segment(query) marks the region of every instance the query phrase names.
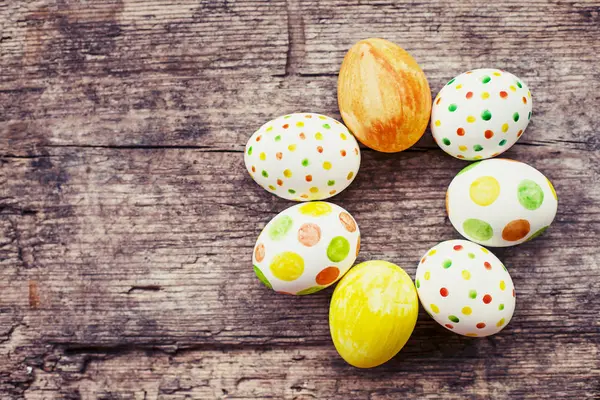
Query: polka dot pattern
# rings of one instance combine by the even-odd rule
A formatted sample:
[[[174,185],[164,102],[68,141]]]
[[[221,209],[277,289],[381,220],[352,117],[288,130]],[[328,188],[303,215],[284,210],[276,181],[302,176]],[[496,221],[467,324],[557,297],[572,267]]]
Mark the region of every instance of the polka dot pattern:
[[[552,187],[547,178],[534,168],[521,162],[505,159],[491,159],[469,165],[459,172],[450,184],[446,196],[446,208],[451,223],[464,237],[479,244],[502,247],[515,245],[534,238],[542,234],[552,222],[556,214],[558,202]]]
[[[278,292],[289,294],[304,295],[315,293],[334,283],[342,277],[355,262],[360,246],[360,233],[356,221],[345,209],[331,203],[317,201],[298,204],[287,209],[274,217],[265,227],[257,239],[253,253],[254,272],[264,285]]]
[[[266,123],[251,136],[246,146],[244,157],[246,167],[251,176],[260,186],[282,198],[299,201],[320,200],[328,198],[344,190],[354,179],[359,169],[361,157],[357,141],[344,125],[334,119],[317,114],[299,113],[280,117]]]
[[[511,277],[498,258],[486,249],[475,243],[464,240],[451,240],[437,244],[427,252],[425,262],[418,265],[415,280],[419,282],[417,290],[422,305],[434,320],[448,329],[461,335],[483,337],[497,333],[507,325],[513,315],[516,298],[512,295],[514,287]],[[451,261],[452,267],[444,268],[447,260]]]
[[[529,90],[522,80],[508,72],[495,69],[476,69],[455,77],[450,83],[441,89],[433,103],[431,121],[431,130],[435,140],[445,152],[457,158],[468,160],[486,159],[500,154],[508,149],[516,142],[528,125],[532,108],[532,102]]]

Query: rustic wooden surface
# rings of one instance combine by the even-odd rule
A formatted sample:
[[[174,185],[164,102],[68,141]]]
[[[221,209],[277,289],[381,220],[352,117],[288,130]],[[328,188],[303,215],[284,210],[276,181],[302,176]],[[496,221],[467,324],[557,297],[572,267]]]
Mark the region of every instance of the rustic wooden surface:
[[[28,1],[0,0],[0,399],[181,399],[185,398],[394,399],[401,398],[494,399],[600,399],[600,65],[600,1],[529,1],[460,2],[192,0]],[[471,68],[492,66],[509,70],[528,82],[534,97],[534,116],[524,136],[506,155],[534,165],[554,182],[559,198],[559,214],[548,233],[535,241],[496,252],[509,268],[518,291],[517,309],[510,325],[496,336],[479,340],[450,334],[421,312],[416,330],[403,351],[388,364],[374,370],[359,370],[346,365],[335,351],[328,334],[327,313],[331,290],[300,298],[277,295],[260,286],[249,263],[255,238],[268,219],[292,204],[271,195],[254,183],[243,169],[243,147],[250,134],[268,119],[288,112],[313,111],[339,118],[336,100],[337,71],[346,50],[359,38],[386,37],[409,50],[425,70],[434,95],[449,78]],[[428,132],[414,149],[390,156],[364,149],[362,168],[353,185],[332,200],[349,210],[360,223],[363,247],[358,260],[387,259],[414,273],[417,260],[432,244],[457,237],[443,210],[445,188],[464,163],[441,153]]]

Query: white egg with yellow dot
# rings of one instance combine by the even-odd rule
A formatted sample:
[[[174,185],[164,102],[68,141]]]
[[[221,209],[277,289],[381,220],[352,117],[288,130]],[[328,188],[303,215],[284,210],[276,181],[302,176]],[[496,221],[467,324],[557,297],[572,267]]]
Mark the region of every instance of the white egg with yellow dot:
[[[251,176],[260,186],[282,198],[299,201],[318,200],[326,199],[344,190],[355,178],[359,170],[361,157],[357,141],[344,125],[332,118],[314,113],[297,113],[279,117],[266,123],[251,136],[246,145],[244,159],[246,167]]]
[[[487,249],[477,244],[464,240],[450,240],[438,244],[426,252],[420,261],[416,272],[415,283],[420,301],[424,309],[434,320],[447,329],[464,336],[481,337],[496,334],[506,326],[512,318],[515,307],[516,292],[510,275],[500,260]]]
[[[532,108],[532,97],[527,85],[519,78],[509,72],[487,68],[468,71],[455,77],[444,86],[433,101],[431,120],[431,131],[436,142],[442,150],[456,158],[468,160],[478,160],[497,156],[507,150],[521,137],[531,118]]]
[[[356,221],[346,210],[332,203],[318,201],[298,204],[283,211],[273,218],[265,227],[257,239],[253,254],[254,271],[262,283],[280,293],[302,295],[315,293],[329,286],[341,278],[354,264],[360,248],[360,233]]]

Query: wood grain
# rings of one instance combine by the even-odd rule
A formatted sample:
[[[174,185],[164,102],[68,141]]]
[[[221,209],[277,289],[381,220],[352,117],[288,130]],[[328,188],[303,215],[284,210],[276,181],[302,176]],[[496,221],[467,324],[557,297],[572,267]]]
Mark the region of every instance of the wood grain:
[[[57,2],[38,0],[0,3],[0,398],[42,399],[315,398],[338,399],[438,398],[509,399],[600,398],[600,269],[598,265],[600,142],[600,2],[480,2],[192,1],[155,1]],[[317,111],[339,119],[336,98],[337,73],[346,50],[357,40],[371,36],[385,37],[408,49],[424,69],[434,95],[452,76],[473,67],[497,66],[521,76],[533,90],[534,116],[524,136],[505,156],[529,163],[551,178],[559,195],[559,214],[548,233],[532,242],[495,252],[508,267],[517,288],[517,309],[509,326],[495,337],[477,340],[450,334],[421,312],[416,330],[405,349],[389,363],[372,371],[350,368],[336,354],[329,337],[327,314],[331,290],[300,298],[276,295],[262,287],[249,266],[253,242],[268,220],[291,204],[260,189],[243,170],[242,151],[248,136],[268,119],[293,111]],[[397,263],[414,276],[416,263],[426,250],[440,241],[458,237],[444,213],[444,195],[447,185],[464,164],[437,149],[428,131],[415,148],[391,156],[363,149],[363,165],[352,186],[331,200],[349,210],[361,225],[362,247],[358,261],[384,259]]]

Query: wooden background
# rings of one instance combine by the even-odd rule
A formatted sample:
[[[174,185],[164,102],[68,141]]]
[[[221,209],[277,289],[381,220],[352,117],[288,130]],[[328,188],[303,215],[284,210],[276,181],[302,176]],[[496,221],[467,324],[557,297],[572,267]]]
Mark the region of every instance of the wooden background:
[[[600,133],[600,2],[596,1],[330,1],[188,0],[34,1],[0,0],[0,399],[210,399],[214,398],[359,399],[437,398],[456,399],[600,399]],[[473,339],[451,334],[421,312],[416,330],[400,354],[384,366],[371,370],[354,369],[338,356],[330,340],[327,317],[331,289],[307,297],[280,296],[264,288],[254,276],[250,254],[259,231],[274,215],[293,204],[267,193],[251,180],[242,166],[245,140],[265,121],[285,113],[311,111],[340,118],[336,100],[337,73],[344,54],[355,41],[372,36],[390,39],[410,51],[427,74],[433,95],[452,77],[474,67],[499,67],[525,79],[534,97],[534,113],[526,133],[505,155],[532,164],[552,180],[559,195],[559,214],[548,233],[535,241],[496,252],[508,267],[517,288],[517,309],[510,325],[495,337]],[[464,163],[438,150],[428,131],[416,147],[390,156],[363,149],[363,165],[353,185],[331,200],[349,210],[360,223],[363,247],[358,260],[386,259],[402,266],[413,276],[420,255],[439,241],[458,237],[443,211],[445,188]]]

